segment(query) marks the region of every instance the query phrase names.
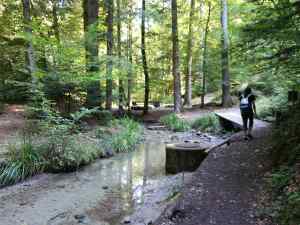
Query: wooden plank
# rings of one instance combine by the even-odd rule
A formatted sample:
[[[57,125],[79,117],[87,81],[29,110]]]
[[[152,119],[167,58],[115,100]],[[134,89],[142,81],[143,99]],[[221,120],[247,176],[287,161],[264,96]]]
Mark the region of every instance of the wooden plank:
[[[215,112],[216,115],[221,118],[229,121],[233,123],[239,127],[242,128],[243,126],[243,122],[241,116],[235,113],[236,112],[232,112],[228,111],[230,112]]]
[[[240,113],[239,109],[230,109],[232,110],[220,111],[215,112],[215,116],[216,115],[221,118],[231,122],[238,126],[238,127],[243,128],[243,122]],[[254,119],[254,128],[260,128],[269,126],[269,123],[256,119]]]

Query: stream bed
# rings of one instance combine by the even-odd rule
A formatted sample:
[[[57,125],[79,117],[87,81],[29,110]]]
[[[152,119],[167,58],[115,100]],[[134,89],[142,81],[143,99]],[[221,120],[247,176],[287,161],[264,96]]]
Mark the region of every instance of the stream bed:
[[[180,191],[181,183],[181,174],[169,176],[165,175],[165,150],[164,137],[159,134],[146,139],[144,144],[141,144],[135,152],[121,154],[109,159],[99,160],[75,173],[61,174],[43,174],[16,185],[0,189],[0,225],[70,225],[81,224],[98,225],[137,224],[150,224],[158,218],[165,208],[169,199],[177,192]]]

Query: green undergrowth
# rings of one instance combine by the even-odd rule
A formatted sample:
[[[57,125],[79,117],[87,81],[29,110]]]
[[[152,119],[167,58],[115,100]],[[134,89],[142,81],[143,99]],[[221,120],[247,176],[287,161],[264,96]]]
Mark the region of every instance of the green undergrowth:
[[[83,133],[74,129],[74,124],[69,122],[58,124],[50,124],[44,121],[39,123],[36,121],[28,123],[25,127],[21,135],[21,140],[9,145],[8,152],[6,156],[6,161],[0,168],[0,186],[10,185],[24,180],[36,174],[44,172],[70,172],[75,171],[79,168],[90,163],[99,158],[107,156],[105,151],[110,151],[112,156],[115,153],[132,151],[142,138],[142,127],[136,122],[125,117],[124,119],[112,120],[105,129],[107,131],[101,132],[98,128],[95,132]],[[36,124],[35,130],[32,128]]]
[[[257,114],[259,118],[265,120],[269,120],[274,117],[276,117],[276,114],[279,112],[285,111],[287,108],[287,95],[281,93],[276,95],[270,96],[263,96],[258,98],[256,104],[257,110]]]
[[[35,145],[30,141],[24,139],[21,143],[16,143],[9,146],[8,157],[7,155],[8,160],[0,169],[0,186],[12,184],[23,180],[28,177],[32,176],[43,171],[45,165],[44,160]]]
[[[291,107],[283,113],[282,119],[276,127],[273,135],[274,135],[275,144],[272,152],[272,156],[274,164],[274,168],[269,180],[272,203],[269,209],[269,214],[276,224],[287,225],[293,225],[300,224],[300,168],[299,164],[300,160],[300,107],[300,103],[298,105]]]
[[[192,125],[192,128],[195,129],[199,130],[203,132],[212,133],[217,134],[215,133],[219,133],[223,130],[222,129],[220,125],[218,117],[213,113],[210,113],[206,115],[195,120]]]
[[[98,129],[97,133],[97,137],[101,139],[103,147],[106,149],[116,153],[123,152],[128,152],[133,150],[140,141],[142,137],[142,128],[140,124],[133,120],[128,118],[123,118],[125,119],[116,120],[112,120],[110,124],[110,131],[105,131],[102,129]]]
[[[191,127],[190,123],[189,123],[183,119],[179,118],[175,113],[173,113],[162,117],[160,120],[161,123],[171,130],[176,132],[180,132],[187,131],[191,129]]]

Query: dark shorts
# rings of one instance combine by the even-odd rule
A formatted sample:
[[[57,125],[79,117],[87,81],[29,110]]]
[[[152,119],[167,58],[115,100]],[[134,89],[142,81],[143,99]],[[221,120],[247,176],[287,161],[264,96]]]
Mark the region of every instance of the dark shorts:
[[[242,111],[241,109],[241,114],[243,122],[243,126],[246,131],[248,128],[248,120],[249,122],[249,128],[253,129],[251,128],[253,128],[254,119],[254,115],[253,111],[249,109],[250,110],[246,109],[248,110],[243,109]]]

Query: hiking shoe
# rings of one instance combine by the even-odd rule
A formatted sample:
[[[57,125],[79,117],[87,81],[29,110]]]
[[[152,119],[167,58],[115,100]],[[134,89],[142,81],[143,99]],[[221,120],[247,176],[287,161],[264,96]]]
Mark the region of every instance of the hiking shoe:
[[[250,134],[246,135],[248,136],[248,138],[252,140],[253,138],[254,137]]]

